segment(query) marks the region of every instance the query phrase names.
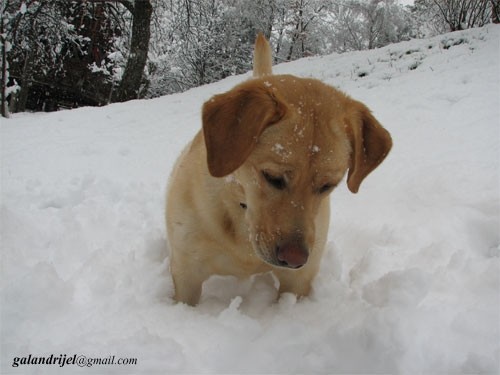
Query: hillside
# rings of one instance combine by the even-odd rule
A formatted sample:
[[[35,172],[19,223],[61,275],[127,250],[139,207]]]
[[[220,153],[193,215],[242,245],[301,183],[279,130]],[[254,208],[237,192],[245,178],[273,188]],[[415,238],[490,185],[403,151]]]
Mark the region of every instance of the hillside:
[[[1,122],[1,227],[1,373],[54,373],[57,366],[39,365],[12,367],[15,356],[71,356],[137,358],[137,365],[94,366],[80,371],[87,373],[390,373],[498,373],[500,369],[500,60],[500,26],[493,26],[392,45],[377,50],[304,59],[275,67],[275,72],[321,79],[367,104],[393,137],[394,147],[386,161],[364,182],[357,196],[350,193],[344,183],[332,194],[332,219],[327,250],[312,296],[299,301],[287,294],[275,303],[276,292],[271,275],[261,275],[246,283],[227,278],[210,279],[198,308],[173,304],[163,214],[165,189],[170,171],[180,150],[200,128],[200,108],[204,101],[251,76],[237,76],[180,94],[107,106],[49,113],[18,114]],[[79,371],[77,366],[67,365],[63,373]]]

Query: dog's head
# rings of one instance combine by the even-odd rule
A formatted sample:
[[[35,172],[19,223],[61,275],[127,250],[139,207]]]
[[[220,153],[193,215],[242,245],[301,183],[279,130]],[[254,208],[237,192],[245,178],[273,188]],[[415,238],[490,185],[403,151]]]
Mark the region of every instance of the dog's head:
[[[229,180],[235,182],[238,187],[234,205],[244,211],[251,242],[256,253],[265,261],[276,266],[298,268],[306,264],[310,251],[314,248],[316,220],[320,206],[348,171],[347,186],[353,193],[357,192],[363,179],[381,163],[390,150],[392,143],[389,133],[382,127],[365,106],[317,80],[303,79],[291,76],[272,76],[246,82],[223,94],[215,96],[204,104],[202,117],[209,173],[215,177],[233,176]]]

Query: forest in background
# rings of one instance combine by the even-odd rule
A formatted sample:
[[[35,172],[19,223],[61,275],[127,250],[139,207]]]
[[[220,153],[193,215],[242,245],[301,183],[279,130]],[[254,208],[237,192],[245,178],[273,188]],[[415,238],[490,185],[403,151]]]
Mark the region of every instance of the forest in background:
[[[150,98],[182,91],[250,70],[255,36],[260,30],[271,40],[276,63],[291,61],[303,57],[377,48],[393,43],[499,22],[500,0],[416,0],[412,6],[404,6],[395,0],[114,0],[2,0],[0,29],[1,79],[1,112],[6,118],[10,113],[28,111],[47,111],[84,106],[98,106],[140,98]]]

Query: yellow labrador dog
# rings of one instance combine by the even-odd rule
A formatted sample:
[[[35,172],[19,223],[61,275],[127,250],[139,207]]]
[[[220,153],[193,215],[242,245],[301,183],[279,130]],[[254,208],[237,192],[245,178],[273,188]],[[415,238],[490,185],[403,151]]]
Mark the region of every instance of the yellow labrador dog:
[[[372,115],[366,106],[320,81],[287,75],[272,75],[271,47],[263,35],[258,35],[254,55],[254,78],[239,85],[227,92],[213,97],[204,104],[202,111],[202,129],[182,153],[172,173],[167,199],[166,221],[171,255],[171,269],[175,290],[175,300],[192,305],[199,303],[203,282],[213,275],[233,275],[243,279],[255,274],[272,271],[280,282],[279,293],[290,292],[300,296],[307,295],[318,269],[326,241],[329,224],[329,195],[348,170],[347,185],[351,192],[357,192],[363,179],[383,161],[392,146],[391,136]]]

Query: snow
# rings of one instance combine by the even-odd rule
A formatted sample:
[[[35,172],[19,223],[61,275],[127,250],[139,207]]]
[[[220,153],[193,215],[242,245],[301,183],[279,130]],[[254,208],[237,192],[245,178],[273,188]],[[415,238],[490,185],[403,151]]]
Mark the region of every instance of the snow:
[[[95,365],[83,370],[69,364],[59,373],[388,373],[498,373],[500,369],[500,154],[500,84],[499,67],[500,26],[492,26],[388,46],[378,50],[311,58],[277,66],[275,72],[317,78],[338,87],[367,104],[393,136],[394,148],[384,163],[364,181],[359,193],[353,196],[343,183],[332,193],[332,218],[327,250],[311,296],[300,300],[286,294],[276,303],[275,279],[267,273],[246,281],[217,277],[207,281],[200,305],[195,308],[173,303],[163,216],[164,196],[169,173],[178,154],[200,127],[200,108],[204,101],[250,77],[250,73],[182,93],[156,99],[52,113],[18,114],[1,122],[1,373],[53,373],[58,366],[38,365],[12,367],[14,357],[76,355],[98,358],[137,358],[137,365]]]

